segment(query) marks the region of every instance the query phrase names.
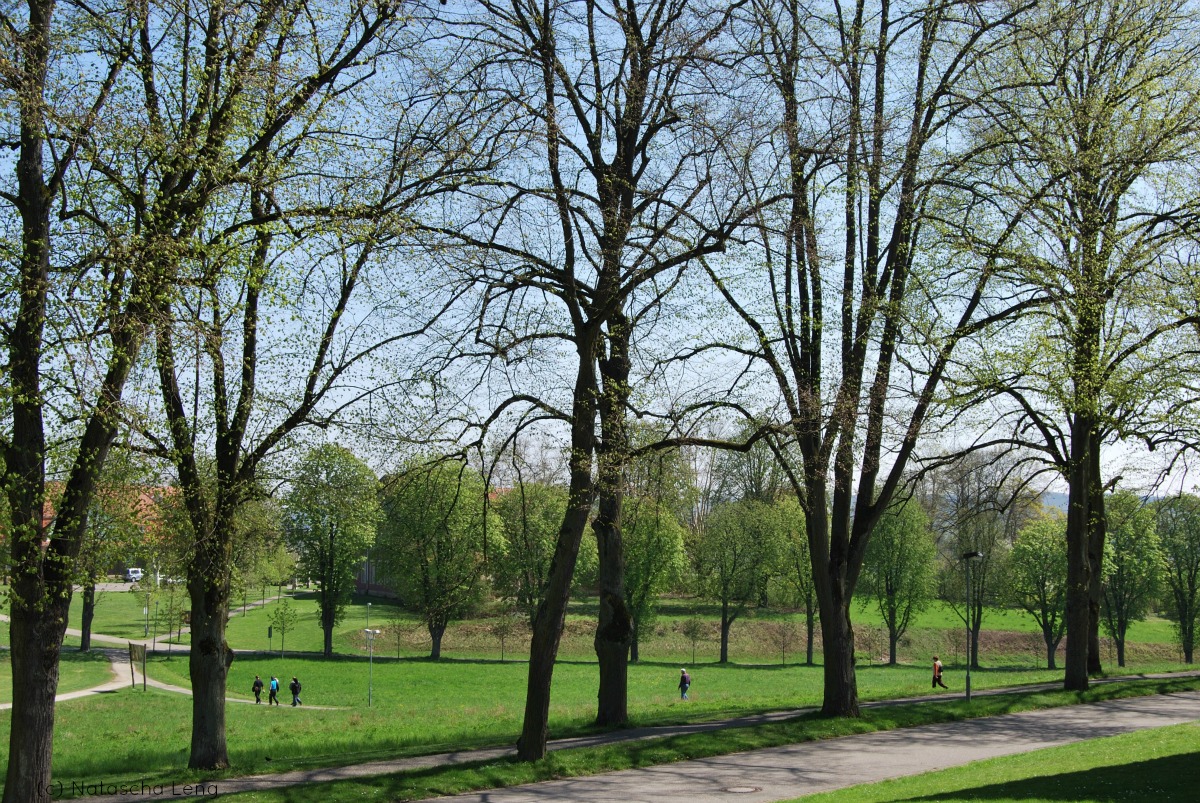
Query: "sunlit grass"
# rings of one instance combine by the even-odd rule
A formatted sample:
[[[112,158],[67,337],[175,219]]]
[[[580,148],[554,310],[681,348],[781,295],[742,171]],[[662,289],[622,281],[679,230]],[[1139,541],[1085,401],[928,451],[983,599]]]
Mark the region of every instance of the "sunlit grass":
[[[977,762],[960,767],[798,798],[806,803],[882,803],[886,801],[992,801],[998,803],[1109,803],[1113,801],[1195,801],[1200,783],[1200,724],[1188,724],[1147,730]]]
[[[64,647],[60,660],[58,693],[65,693],[93,687],[104,683],[112,679],[111,665],[107,657],[97,653],[81,653],[69,647]],[[0,655],[0,703],[12,703],[12,676],[8,650],[1,650]]]

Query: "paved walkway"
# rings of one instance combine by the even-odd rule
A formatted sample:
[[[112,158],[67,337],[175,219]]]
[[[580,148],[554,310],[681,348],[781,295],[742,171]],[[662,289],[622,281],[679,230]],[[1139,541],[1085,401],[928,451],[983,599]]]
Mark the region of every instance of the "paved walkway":
[[[699,803],[736,800],[763,803],[945,768],[993,757],[1010,755],[1089,739],[1200,720],[1200,691],[1058,708],[826,740],[575,779],[548,782],[439,799],[440,803],[543,803],[547,801],[586,801],[590,803]]]
[[[807,743],[575,779],[563,780],[437,799],[457,803],[542,803],[546,801],[703,803],[718,800],[775,801],[812,793],[1093,738],[1200,719],[1200,691],[1045,710]],[[192,797],[274,790],[298,785],[375,777],[401,772],[502,759],[516,754],[510,746],[212,781],[195,788]],[[553,741],[547,746],[552,750],[638,740],[784,720],[805,712],[791,711],[700,724],[633,729]],[[183,784],[139,792],[141,799],[181,798]],[[100,794],[89,794],[89,803],[124,803],[130,796]],[[873,707],[921,701],[933,697],[867,704]],[[1025,691],[1035,687],[980,692],[977,696]],[[1057,690],[1062,684],[1044,684]]]

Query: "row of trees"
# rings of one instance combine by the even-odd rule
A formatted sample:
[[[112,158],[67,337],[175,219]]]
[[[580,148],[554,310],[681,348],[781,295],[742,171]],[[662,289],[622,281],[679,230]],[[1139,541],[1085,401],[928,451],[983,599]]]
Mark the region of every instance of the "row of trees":
[[[544,756],[553,666],[585,529],[593,522],[600,593],[598,723],[626,721],[625,662],[635,630],[626,587],[627,478],[633,458],[679,446],[766,447],[802,514],[823,648],[825,714],[858,714],[851,607],[874,531],[913,475],[950,451],[1001,445],[1017,449],[1068,483],[1066,686],[1083,689],[1097,667],[1106,520],[1102,446],[1124,439],[1170,450],[1194,449],[1195,281],[1200,39],[1188,0],[1105,0],[1097,3],[917,0],[829,8],[805,1],[642,0],[613,4],[581,0],[171,2],[28,2],[0,10],[0,124],[13,168],[0,192],[5,203],[3,437],[14,699],[5,803],[47,800],[58,658],[90,508],[113,445],[153,456],[175,485],[190,535],[185,566],[192,616],[193,727],[189,767],[226,767],[224,691],[232,654],[225,641],[240,512],[283,474],[275,459],[310,426],[403,444],[436,440],[464,455],[539,434],[567,443],[567,496],[536,606],[520,757]],[[646,442],[629,425],[634,416],[662,424]]]

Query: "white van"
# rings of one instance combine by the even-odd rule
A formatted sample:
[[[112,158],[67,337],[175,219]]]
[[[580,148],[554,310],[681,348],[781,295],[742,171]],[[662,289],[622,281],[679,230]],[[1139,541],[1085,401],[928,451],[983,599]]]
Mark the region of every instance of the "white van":
[[[140,582],[143,578],[143,569],[135,567],[127,569],[124,576],[124,580],[127,582]]]

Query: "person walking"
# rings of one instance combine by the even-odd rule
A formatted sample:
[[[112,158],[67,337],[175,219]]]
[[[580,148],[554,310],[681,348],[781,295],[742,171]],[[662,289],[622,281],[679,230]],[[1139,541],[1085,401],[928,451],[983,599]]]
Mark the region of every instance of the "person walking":
[[[936,654],[933,658],[933,669],[932,688],[936,688],[940,686],[942,688],[949,688],[942,682],[942,676],[943,666]]]
[[[681,668],[681,674],[678,687],[679,687],[681,695],[681,700],[688,700],[688,690],[691,684],[691,679],[686,670]]]
[[[276,676],[271,676],[269,684],[269,698],[268,703],[278,705],[280,704],[277,696],[279,689],[279,682]]]
[[[296,676],[293,676],[291,683],[289,685],[289,689],[293,697],[292,707],[302,704],[300,697],[301,685]]]
[[[255,697],[256,704],[261,704],[261,693],[264,685],[259,675],[256,675],[252,686],[252,690]]]

